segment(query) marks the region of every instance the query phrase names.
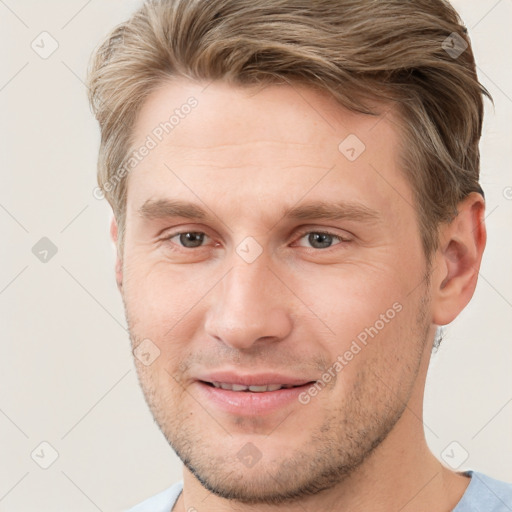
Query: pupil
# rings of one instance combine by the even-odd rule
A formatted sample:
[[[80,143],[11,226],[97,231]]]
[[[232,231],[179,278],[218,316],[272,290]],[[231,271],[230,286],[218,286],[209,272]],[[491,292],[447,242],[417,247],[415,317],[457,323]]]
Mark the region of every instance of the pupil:
[[[182,233],[180,236],[180,242],[183,246],[188,248],[197,247],[201,245],[203,241],[204,237],[204,233],[191,232],[186,233]]]
[[[332,238],[330,235],[321,233],[311,233],[308,238],[309,238],[309,242],[313,247],[318,248],[325,248],[330,246],[332,242]]]

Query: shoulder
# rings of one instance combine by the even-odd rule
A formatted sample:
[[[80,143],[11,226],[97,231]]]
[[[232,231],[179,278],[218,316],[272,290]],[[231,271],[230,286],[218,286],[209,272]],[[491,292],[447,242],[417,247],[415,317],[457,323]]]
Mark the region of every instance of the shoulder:
[[[147,499],[131,508],[127,512],[170,512],[183,488],[183,482],[180,481],[167,489]]]
[[[477,512],[485,510],[487,512],[510,512],[512,509],[512,483],[507,483],[493,478],[478,472],[470,471],[471,480],[463,496],[453,511],[454,512]]]

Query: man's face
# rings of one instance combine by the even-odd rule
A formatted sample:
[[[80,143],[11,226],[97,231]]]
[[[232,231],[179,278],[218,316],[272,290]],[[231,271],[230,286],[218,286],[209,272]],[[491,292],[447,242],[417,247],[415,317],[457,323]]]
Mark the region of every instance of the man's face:
[[[426,341],[432,333],[425,263],[411,189],[398,167],[398,137],[391,113],[377,118],[348,112],[325,97],[305,88],[273,85],[258,92],[217,83],[207,86],[184,81],[165,84],[148,97],[134,127],[134,149],[144,145],[148,135],[159,142],[129,175],[122,291],[135,353],[144,355],[136,360],[140,381],[150,408],[166,438],[203,485],[219,495],[247,502],[278,502],[327,488],[358,467],[398,423],[407,404],[422,384],[424,373],[420,361],[430,346]],[[180,110],[179,120],[160,142],[154,135],[155,129],[191,98],[196,98],[197,106]]]

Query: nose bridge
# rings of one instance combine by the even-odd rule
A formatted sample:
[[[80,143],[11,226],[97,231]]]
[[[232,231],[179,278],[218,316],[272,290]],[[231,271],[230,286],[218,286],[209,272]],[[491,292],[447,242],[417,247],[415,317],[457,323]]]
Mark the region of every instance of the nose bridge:
[[[284,295],[286,290],[268,267],[268,263],[265,258],[259,258],[250,263],[243,261],[237,261],[216,289],[213,304],[208,314],[206,329],[209,334],[233,348],[246,349],[259,340],[264,339],[277,341],[287,336],[291,329],[291,316],[287,308],[287,301]]]

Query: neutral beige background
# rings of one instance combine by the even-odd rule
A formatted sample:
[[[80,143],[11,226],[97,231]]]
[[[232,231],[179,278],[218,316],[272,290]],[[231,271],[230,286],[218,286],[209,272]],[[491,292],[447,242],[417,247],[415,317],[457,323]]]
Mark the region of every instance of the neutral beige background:
[[[3,56],[0,72],[1,143],[0,226],[2,234],[0,276],[1,346],[0,375],[0,511],[119,511],[180,479],[180,462],[168,447],[146,408],[134,371],[122,307],[113,278],[113,248],[108,238],[109,205],[93,197],[99,132],[87,104],[84,80],[88,57],[103,35],[137,6],[138,2],[122,0],[24,1],[0,0],[0,28]],[[482,182],[487,195],[489,242],[475,298],[458,320],[448,327],[441,350],[434,356],[426,394],[425,428],[431,448],[439,457],[446,452],[454,459],[469,455],[462,468],[473,468],[512,482],[512,347],[512,187],[511,159],[512,85],[512,0],[455,1],[472,36],[481,79],[495,97],[495,112],[488,103],[482,154]],[[57,247],[57,254],[42,263],[31,249],[44,236]],[[31,47],[32,40],[49,51],[52,41],[40,32],[47,31],[59,46],[49,58],[42,59]],[[52,454],[59,456],[47,470],[39,466],[52,463]]]

